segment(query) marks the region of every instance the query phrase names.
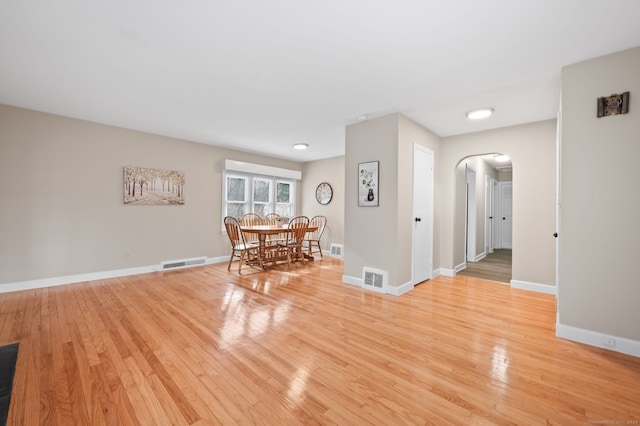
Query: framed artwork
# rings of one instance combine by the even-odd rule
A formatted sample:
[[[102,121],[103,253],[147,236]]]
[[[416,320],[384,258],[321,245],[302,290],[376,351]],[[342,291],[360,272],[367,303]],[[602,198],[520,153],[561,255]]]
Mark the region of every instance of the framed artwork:
[[[171,204],[183,205],[185,201],[184,195],[185,177],[184,172],[178,171],[124,166],[123,172],[124,204],[166,205]]]
[[[628,113],[629,109],[629,93],[628,91],[621,94],[614,94],[610,96],[606,97],[599,97],[597,100],[597,116],[598,118],[615,115]]]
[[[359,163],[358,168],[358,206],[366,207],[379,205],[378,179],[379,167],[379,161],[372,161],[370,162]]]

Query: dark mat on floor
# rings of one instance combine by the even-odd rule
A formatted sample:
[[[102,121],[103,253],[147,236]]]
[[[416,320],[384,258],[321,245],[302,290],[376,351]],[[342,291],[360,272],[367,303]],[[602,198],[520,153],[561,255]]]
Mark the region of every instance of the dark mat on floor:
[[[12,344],[0,347],[0,425],[6,425],[11,395],[13,381],[18,350],[18,343]]]

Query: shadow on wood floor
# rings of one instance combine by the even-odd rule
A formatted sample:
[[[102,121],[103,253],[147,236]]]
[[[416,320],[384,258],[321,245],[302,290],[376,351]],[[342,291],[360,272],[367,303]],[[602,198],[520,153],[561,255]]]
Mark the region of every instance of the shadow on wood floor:
[[[467,262],[467,267],[455,275],[470,276],[505,283],[510,283],[512,276],[512,249],[495,249],[493,253],[488,254],[485,258],[478,262]]]

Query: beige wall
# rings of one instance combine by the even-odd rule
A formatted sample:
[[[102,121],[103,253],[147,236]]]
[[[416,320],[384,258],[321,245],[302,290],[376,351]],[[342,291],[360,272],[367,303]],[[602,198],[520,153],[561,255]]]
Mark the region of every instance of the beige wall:
[[[437,166],[440,140],[438,136],[401,114],[392,114],[380,118],[348,126],[346,134],[345,176],[346,183],[345,218],[345,254],[344,275],[358,279],[362,276],[362,267],[369,267],[387,271],[389,275],[389,286],[396,287],[412,283],[413,178],[412,164],[414,144],[421,145],[434,151],[434,161]],[[357,201],[357,171],[358,163],[379,160],[379,207],[359,207]],[[439,235],[438,226],[440,218],[437,212],[434,216],[434,269],[439,263],[438,243]],[[437,201],[437,185],[434,189]]]
[[[345,156],[331,158],[304,163],[302,168],[303,176],[301,193],[302,193],[301,213],[310,217],[317,215],[324,215],[327,219],[327,226],[320,241],[323,252],[328,252],[331,244],[344,244],[345,181],[344,183]],[[328,182],[333,190],[333,198],[328,205],[320,205],[315,198],[315,193],[317,186],[322,182]]]
[[[561,198],[559,292],[559,323],[565,325],[640,341],[640,329],[638,317],[638,304],[640,300],[640,284],[636,269],[638,255],[640,196],[638,188],[638,160],[640,156],[640,47],[566,67],[562,70],[562,107]],[[631,92],[631,102],[628,114],[600,118],[596,118],[596,98],[626,91]]]
[[[513,168],[513,280],[536,284],[555,285],[555,240],[552,235],[555,231],[555,172],[556,119],[540,122],[475,133],[442,138],[439,182],[442,201],[440,246],[441,268],[452,269],[464,260],[464,199],[455,188],[455,183],[461,176],[456,177],[458,163],[467,156],[502,152],[512,158]]]
[[[399,285],[411,281],[411,166],[412,147],[414,142],[434,151],[435,167],[434,268],[453,268],[453,187],[455,164],[468,155],[502,151],[512,156],[515,165],[531,162],[537,172],[548,163],[546,143],[540,143],[541,133],[552,139],[554,123],[540,123],[446,139],[442,146],[438,136],[400,114],[396,114],[347,127],[347,156],[302,164],[6,106],[0,106],[0,192],[3,196],[2,231],[0,284],[153,265],[162,261],[196,256],[221,257],[228,255],[227,239],[220,231],[221,211],[221,161],[226,158],[300,170],[304,176],[298,192],[301,214],[326,214],[330,224],[323,242],[326,249],[332,242],[345,245],[345,274],[360,278],[363,265],[390,271],[390,284]],[[182,206],[125,206],[122,202],[122,169],[125,165],[181,170],[186,173],[186,204]],[[380,160],[380,207],[357,207],[357,162]],[[541,261],[541,254],[519,256],[514,252],[514,277],[535,282],[551,283],[549,262]],[[315,188],[320,181],[329,181],[334,189],[334,198],[328,206],[319,206],[314,199]],[[507,148],[514,139],[516,146],[535,144],[538,154],[529,157],[528,150]],[[546,185],[549,176],[543,172],[542,182],[524,180],[525,186]],[[537,218],[531,232],[539,237],[540,222]],[[534,243],[532,250],[544,253],[545,244]],[[517,235],[528,235],[514,230],[514,245]],[[517,199],[517,182],[514,188],[514,204]]]
[[[303,169],[301,164],[149,134],[0,105],[0,192],[2,200],[0,212],[0,284],[153,265],[163,261],[199,256],[222,257],[229,253],[227,236],[221,234],[221,163],[226,158],[298,170]],[[123,205],[123,169],[125,165],[185,171],[186,178],[185,195],[187,204],[180,206]]]
[[[362,268],[366,266],[388,271],[390,285],[398,286],[398,268],[396,254],[398,248],[397,217],[398,149],[398,113],[352,125],[346,127],[345,160],[345,227],[344,276],[358,278],[362,277]],[[358,163],[379,160],[379,207],[358,207]]]

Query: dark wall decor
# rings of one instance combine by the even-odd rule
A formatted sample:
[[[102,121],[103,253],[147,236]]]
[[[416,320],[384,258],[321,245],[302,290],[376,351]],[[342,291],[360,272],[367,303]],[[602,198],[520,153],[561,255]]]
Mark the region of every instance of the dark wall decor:
[[[629,107],[629,93],[628,91],[621,94],[614,94],[610,96],[606,97],[602,97],[598,98],[597,103],[597,117],[609,116],[628,113]]]
[[[358,168],[358,206],[379,206],[378,194],[378,173],[379,161],[369,161],[371,162],[359,163]]]

